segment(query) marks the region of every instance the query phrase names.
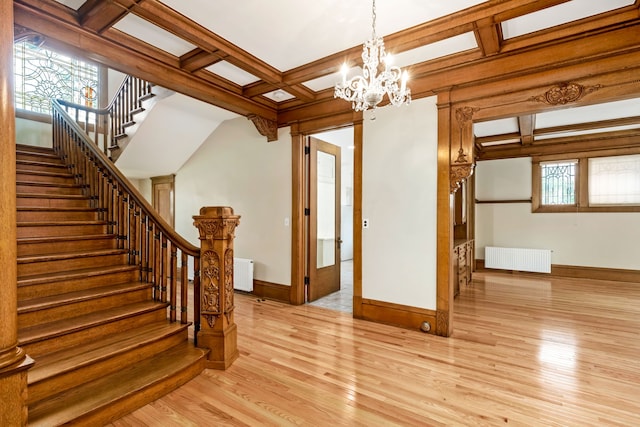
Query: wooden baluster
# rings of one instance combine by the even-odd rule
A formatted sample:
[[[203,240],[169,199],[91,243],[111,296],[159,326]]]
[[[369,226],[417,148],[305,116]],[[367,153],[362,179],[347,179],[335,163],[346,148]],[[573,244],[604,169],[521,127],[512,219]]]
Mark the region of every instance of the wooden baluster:
[[[177,304],[177,278],[178,274],[177,269],[177,249],[173,243],[171,243],[170,252],[170,321],[175,322],[177,318],[177,312],[176,314]]]
[[[193,292],[193,296],[194,312],[193,316],[194,328],[194,345],[197,346],[198,344],[198,334],[200,330],[201,308],[201,293],[200,282],[201,284],[200,275],[200,254],[194,256],[194,269]]]
[[[125,229],[126,225],[125,212],[127,204],[125,200],[125,196],[119,184],[118,186],[118,217],[117,222],[119,245],[119,249],[125,249],[126,244],[125,240],[126,238]]]
[[[188,258],[187,254],[183,251],[181,251],[181,277],[180,281],[181,285],[181,295],[180,299],[181,307],[181,323],[184,324],[188,323],[188,289],[189,285],[188,274]]]
[[[161,282],[161,286],[160,290],[161,292],[161,296],[160,300],[163,302],[167,302],[167,291],[168,273],[169,275],[168,266],[168,260],[167,241],[166,236],[162,235],[161,240],[161,249],[160,264]]]
[[[149,234],[149,218],[145,213],[141,220],[141,233],[140,237],[141,245],[140,251],[141,277],[141,281],[145,282],[149,282],[149,260],[148,256]]]
[[[149,253],[150,267],[150,279],[153,285],[153,296],[154,300],[158,300],[159,298],[158,280],[157,276],[158,270],[157,266],[158,248],[159,237],[156,233],[155,223],[150,223],[149,227],[150,239]]]

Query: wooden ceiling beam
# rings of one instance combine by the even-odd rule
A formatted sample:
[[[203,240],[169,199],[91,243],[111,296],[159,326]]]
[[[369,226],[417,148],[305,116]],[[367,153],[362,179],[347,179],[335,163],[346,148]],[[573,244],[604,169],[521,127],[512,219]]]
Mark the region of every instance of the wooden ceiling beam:
[[[223,60],[226,55],[222,52],[218,50],[212,52],[208,52],[198,48],[196,48],[180,57],[180,67],[186,71],[191,72],[197,71],[212,65]]]
[[[256,114],[268,120],[277,120],[276,110],[225,89],[212,85],[206,81],[178,68],[177,58],[174,65],[164,63],[155,57],[151,57],[81,27],[77,24],[64,23],[37,8],[32,8],[16,0],[14,4],[14,22],[28,28],[35,28],[48,39],[55,40],[64,45],[69,50],[75,50],[96,61],[112,68],[147,80],[172,90],[242,115]],[[110,28],[109,32],[116,31]]]
[[[501,33],[499,29],[500,24],[495,23],[492,17],[487,17],[475,22],[474,24],[475,28],[474,32],[478,45],[485,56],[489,56],[494,55],[500,52],[501,44]]]
[[[135,6],[131,12],[145,19],[204,50],[212,53],[218,51],[222,52],[226,55],[225,60],[253,75],[272,84],[282,83],[282,73],[273,67],[191,20],[156,0],[145,0]],[[127,4],[134,0],[110,0],[123,4]]]
[[[99,0],[86,0],[78,10],[79,22],[83,27],[97,33],[100,33],[111,27],[130,12],[132,6],[144,0],[132,0],[132,5],[127,7],[114,2]]]
[[[524,145],[528,145],[534,143],[534,134],[536,117],[534,113],[530,115],[524,115],[518,117],[518,122],[521,144]]]
[[[573,124],[537,129],[534,132],[534,136],[539,136],[582,131],[597,129],[609,128],[633,125],[640,125],[640,116],[635,116],[631,117],[621,118],[614,119]]]
[[[634,148],[640,151],[640,130],[628,131],[607,132],[589,135],[583,135],[579,137],[569,137],[555,138],[537,142],[531,145],[523,146],[517,143],[493,146],[485,146],[477,158],[480,160],[493,160],[509,158],[537,156],[593,151],[609,149],[619,149]]]

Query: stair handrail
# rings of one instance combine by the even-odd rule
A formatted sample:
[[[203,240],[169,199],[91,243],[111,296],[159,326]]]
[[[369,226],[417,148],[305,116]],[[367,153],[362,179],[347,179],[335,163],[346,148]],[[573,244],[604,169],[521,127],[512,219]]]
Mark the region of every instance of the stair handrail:
[[[95,109],[59,100],[52,100],[53,149],[62,158],[73,175],[83,186],[85,192],[99,212],[100,218],[106,221],[110,232],[117,235],[119,247],[128,251],[129,264],[140,266],[140,280],[153,284],[154,300],[169,303],[171,321],[176,322],[177,296],[177,251],[181,251],[181,290],[180,294],[181,312],[180,321],[187,324],[188,296],[188,257],[192,257],[194,265],[194,341],[197,346],[197,334],[200,328],[200,248],[192,244],[173,229],[157,212],[142,195],[116,167],[98,143],[91,140],[85,129],[67,113],[66,109],[74,109],[78,118],[78,110],[85,113],[85,121],[80,123],[92,123],[86,117],[105,114],[106,109]],[[98,123],[98,117],[93,122]]]
[[[111,157],[116,157],[117,151],[121,148],[118,143],[119,139],[126,135],[125,128],[131,123],[133,123],[133,115],[137,112],[142,111],[142,101],[152,94],[151,90],[152,84],[148,81],[131,75],[127,75],[116,92],[106,108],[109,111],[111,124],[111,132],[109,149],[111,153]]]

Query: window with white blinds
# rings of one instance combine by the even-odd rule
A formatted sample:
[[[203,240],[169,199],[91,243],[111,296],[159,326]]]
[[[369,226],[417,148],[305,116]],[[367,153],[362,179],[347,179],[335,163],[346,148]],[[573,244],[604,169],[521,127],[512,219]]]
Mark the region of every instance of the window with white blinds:
[[[588,168],[589,174],[588,184],[589,205],[640,205],[640,155],[626,155],[622,156],[589,158]]]

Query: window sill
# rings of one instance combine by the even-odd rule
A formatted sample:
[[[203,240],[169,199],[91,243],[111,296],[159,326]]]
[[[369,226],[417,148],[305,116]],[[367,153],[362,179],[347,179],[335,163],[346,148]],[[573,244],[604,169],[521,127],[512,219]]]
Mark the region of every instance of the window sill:
[[[572,205],[570,206],[540,206],[532,210],[533,213],[581,213],[598,212],[602,213],[619,212],[640,212],[640,206],[636,205],[630,206],[580,206]]]

